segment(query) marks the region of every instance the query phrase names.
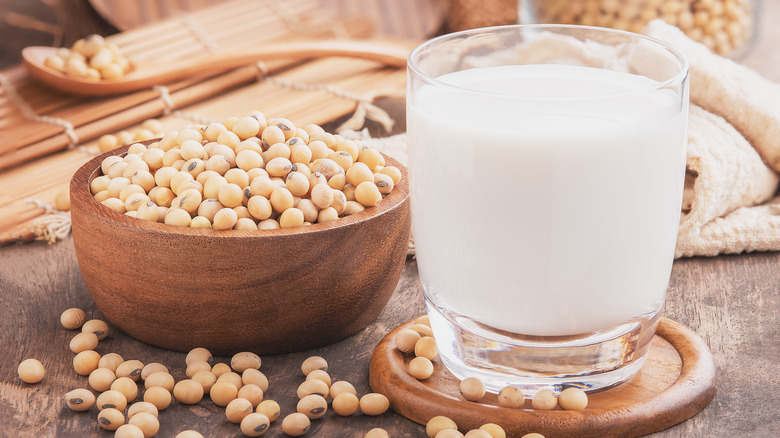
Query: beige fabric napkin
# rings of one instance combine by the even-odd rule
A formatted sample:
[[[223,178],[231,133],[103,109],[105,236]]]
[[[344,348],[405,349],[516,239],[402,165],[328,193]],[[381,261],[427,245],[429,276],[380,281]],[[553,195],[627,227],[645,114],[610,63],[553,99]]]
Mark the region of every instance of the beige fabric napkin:
[[[689,115],[686,188],[675,256],[713,255],[772,248],[758,247],[765,239],[766,232],[756,232],[749,230],[759,224],[753,216],[748,223],[743,222],[753,215],[745,216],[745,212],[732,216],[736,209],[748,210],[753,206],[771,198],[778,184],[778,175],[764,164],[759,155],[738,131],[721,117],[708,112],[692,103]]]
[[[644,33],[667,42],[682,52],[689,59],[691,100],[687,165],[686,192],[675,257],[703,255],[709,256],[756,251],[780,250],[780,198],[772,199],[778,187],[778,177],[775,172],[780,166],[780,86],[762,77],[753,70],[712,53],[704,46],[690,39],[679,29],[660,20],[655,20],[648,24]]]

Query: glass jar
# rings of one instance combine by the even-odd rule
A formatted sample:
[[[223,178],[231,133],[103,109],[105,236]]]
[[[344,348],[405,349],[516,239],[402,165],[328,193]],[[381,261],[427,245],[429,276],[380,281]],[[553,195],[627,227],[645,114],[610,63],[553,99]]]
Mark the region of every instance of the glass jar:
[[[735,57],[742,54],[754,37],[759,0],[445,0],[446,10],[446,30],[450,32],[482,27],[518,23],[577,24],[612,28],[641,33],[648,22],[658,18],[678,27],[691,38],[702,43],[718,54]]]
[[[757,0],[536,0],[533,4],[534,22],[545,23],[578,24],[613,28],[641,33],[647,23],[652,20],[658,18],[678,27],[691,38],[702,43],[718,54],[733,56],[741,52],[751,41],[755,31],[755,18],[757,10]]]

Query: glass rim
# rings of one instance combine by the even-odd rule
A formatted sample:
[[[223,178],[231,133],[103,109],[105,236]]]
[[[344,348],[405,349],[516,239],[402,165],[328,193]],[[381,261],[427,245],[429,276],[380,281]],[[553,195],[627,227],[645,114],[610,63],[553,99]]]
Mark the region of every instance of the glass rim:
[[[559,24],[512,24],[470,29],[441,35],[423,42],[411,51],[407,60],[407,71],[421,78],[425,82],[435,86],[472,94],[491,95],[498,95],[508,98],[521,98],[527,100],[562,101],[573,101],[592,100],[644,93],[665,88],[675,84],[683,84],[690,73],[690,67],[687,57],[672,45],[657,38],[637,33],[616,29],[594,26]],[[415,59],[420,57],[421,52],[446,40],[471,35],[485,34],[491,31],[502,30],[521,30],[524,29],[570,29],[584,31],[593,31],[605,34],[615,34],[639,40],[644,40],[657,45],[664,49],[679,61],[680,65],[677,72],[668,79],[646,87],[621,92],[579,97],[560,97],[556,98],[535,96],[509,95],[493,92],[481,91],[448,83],[421,71],[419,66]],[[603,70],[609,69],[596,67]]]

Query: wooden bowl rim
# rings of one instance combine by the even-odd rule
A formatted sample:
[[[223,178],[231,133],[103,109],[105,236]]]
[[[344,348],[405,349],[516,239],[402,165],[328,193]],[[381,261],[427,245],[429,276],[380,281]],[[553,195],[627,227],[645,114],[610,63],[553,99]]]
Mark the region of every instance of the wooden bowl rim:
[[[72,202],[77,199],[86,202],[95,202],[97,206],[102,207],[92,211],[106,218],[129,226],[133,226],[146,231],[163,233],[172,235],[221,238],[268,238],[278,236],[289,236],[305,234],[322,233],[334,229],[353,226],[378,217],[403,205],[409,198],[408,175],[405,166],[386,154],[382,153],[387,165],[395,166],[402,172],[402,179],[394,186],[393,190],[374,206],[366,208],[361,212],[346,216],[324,223],[316,223],[311,225],[284,229],[258,230],[225,230],[203,229],[177,226],[134,218],[117,212],[96,201],[89,188],[89,184],[99,171],[100,165],[105,158],[115,155],[125,155],[131,145],[126,145],[116,149],[106,152],[95,157],[83,165],[74,174],[70,182],[71,204],[77,208],[79,202]],[[153,139],[139,142],[133,142],[148,145],[161,139]]]

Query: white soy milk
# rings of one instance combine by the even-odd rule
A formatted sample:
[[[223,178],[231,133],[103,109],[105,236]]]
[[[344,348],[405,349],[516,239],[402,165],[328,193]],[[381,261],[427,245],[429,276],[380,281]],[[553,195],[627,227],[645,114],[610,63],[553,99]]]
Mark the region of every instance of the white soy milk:
[[[500,330],[528,335],[555,336],[582,334],[610,328],[637,317],[651,315],[661,309],[669,279],[679,220],[684,175],[687,98],[682,107],[673,92],[655,89],[659,83],[645,77],[584,67],[557,65],[534,65],[479,68],[448,74],[437,79],[453,87],[424,85],[415,92],[408,117],[413,227],[421,281],[429,297],[439,307]]]

